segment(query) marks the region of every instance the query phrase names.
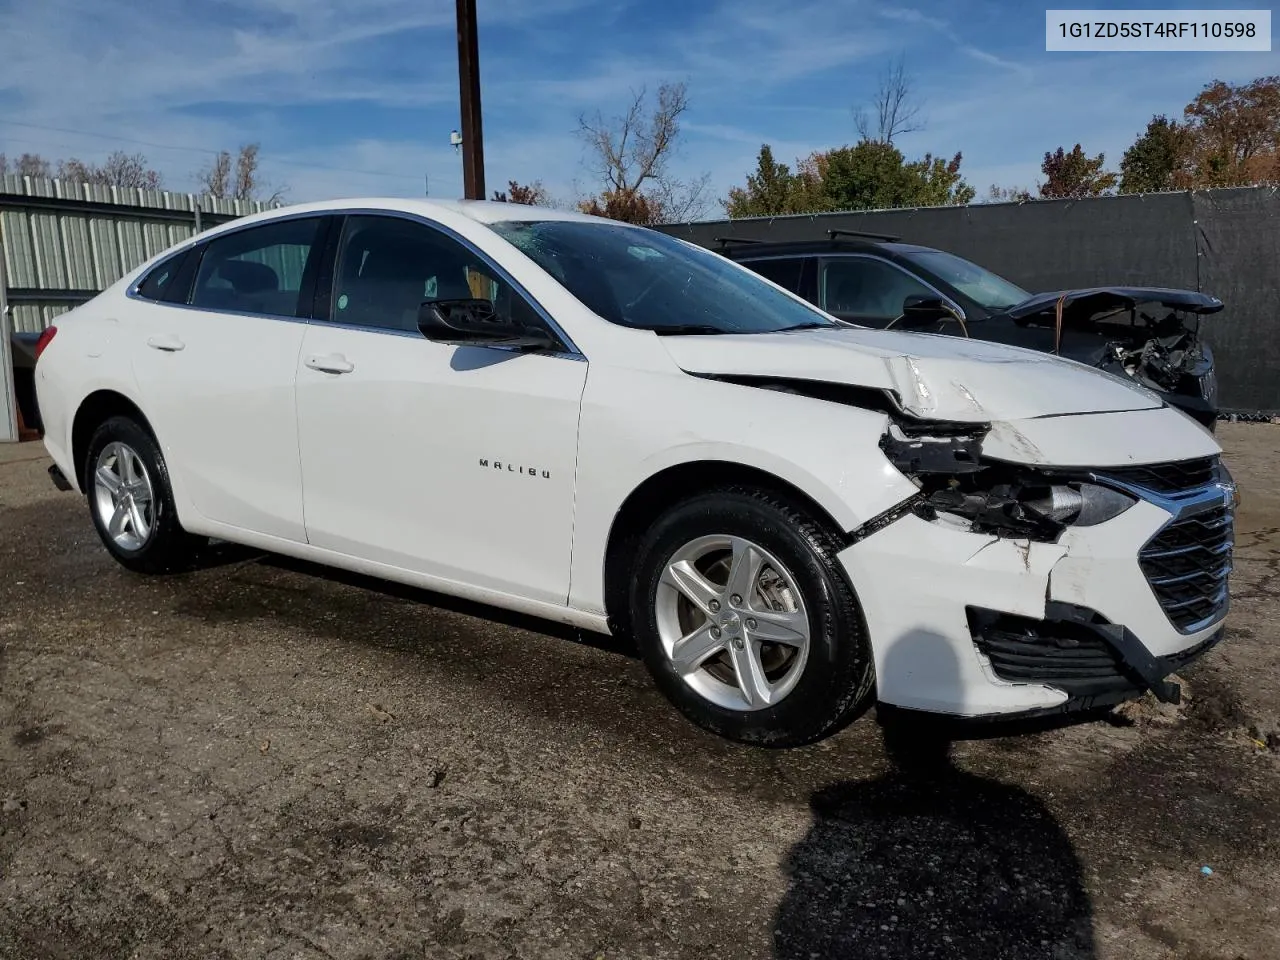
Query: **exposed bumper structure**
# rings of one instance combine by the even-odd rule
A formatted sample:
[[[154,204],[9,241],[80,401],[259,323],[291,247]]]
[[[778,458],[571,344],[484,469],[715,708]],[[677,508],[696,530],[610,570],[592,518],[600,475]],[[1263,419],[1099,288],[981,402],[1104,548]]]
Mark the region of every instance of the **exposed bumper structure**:
[[[1216,643],[1226,614],[1226,575],[1230,568],[1232,487],[1214,482],[1176,497],[1133,488],[1143,499],[1114,519],[1092,527],[1070,527],[1053,543],[976,534],[956,524],[908,514],[843,550],[840,556],[861,600],[872,644],[880,701],[900,707],[970,717],[1023,715],[1112,704],[1150,689],[1168,700],[1178,695],[1165,678]]]

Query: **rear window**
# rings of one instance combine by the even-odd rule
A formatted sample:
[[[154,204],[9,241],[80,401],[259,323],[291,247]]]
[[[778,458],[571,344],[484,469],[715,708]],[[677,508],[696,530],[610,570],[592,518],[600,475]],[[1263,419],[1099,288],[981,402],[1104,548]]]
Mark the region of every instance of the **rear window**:
[[[151,270],[137,287],[137,296],[156,301],[172,301],[172,296],[182,265],[190,250],[185,250],[166,259]]]

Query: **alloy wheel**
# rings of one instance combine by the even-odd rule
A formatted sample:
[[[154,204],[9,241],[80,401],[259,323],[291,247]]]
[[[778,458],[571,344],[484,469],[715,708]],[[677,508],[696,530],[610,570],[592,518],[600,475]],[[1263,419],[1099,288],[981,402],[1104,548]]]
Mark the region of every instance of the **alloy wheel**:
[[[124,443],[115,440],[104,447],[97,458],[93,476],[95,509],[112,542],[122,550],[134,552],[145,546],[152,536],[155,526],[155,493],[148,470],[136,451]]]
[[[709,701],[727,709],[755,712],[775,705],[793,691],[808,658],[811,634],[807,608],[793,576],[773,554],[746,538],[728,536],[706,536],[690,541],[676,551],[665,564],[656,597],[656,617],[660,641],[673,668],[692,689]]]

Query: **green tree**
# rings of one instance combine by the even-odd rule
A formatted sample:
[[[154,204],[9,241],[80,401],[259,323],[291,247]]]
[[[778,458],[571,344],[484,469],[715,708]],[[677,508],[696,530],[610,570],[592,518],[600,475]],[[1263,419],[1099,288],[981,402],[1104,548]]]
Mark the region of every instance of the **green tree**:
[[[1111,193],[1115,189],[1118,179],[1117,173],[1102,170],[1106,157],[1102,152],[1095,157],[1088,157],[1078,143],[1068,152],[1059,146],[1055,152],[1045,152],[1042,170],[1046,178],[1040,186],[1040,196],[1048,198],[1076,198],[1100,196]]]
[[[854,145],[817,152],[799,162],[794,173],[787,165],[776,162],[767,144],[761,148],[755,173],[748,175],[746,187],[732,187],[724,205],[731,218],[846,210],[967,204],[974,199],[975,191],[960,175],[961,153],[957,153],[949,160],[929,154],[909,162],[894,145],[880,140],[864,139]]]
[[[853,146],[844,146],[814,157],[814,165],[820,174],[822,209],[840,210],[968,204],[976,193],[962,178],[960,172],[961,154],[957,152],[951,160],[927,154],[919,160],[906,161],[901,151],[888,142],[864,140]]]
[[[1121,177],[1119,189],[1121,193],[1140,193],[1175,189],[1185,184],[1186,172],[1194,143],[1194,134],[1190,127],[1159,115],[1152,118],[1145,131],[1125,152],[1121,162]]]
[[[764,143],[759,150],[756,172],[748,175],[746,186],[731,188],[723,205],[731,218],[775,215],[804,212],[803,186],[801,177],[793,173],[787,164],[776,162],[770,146]]]

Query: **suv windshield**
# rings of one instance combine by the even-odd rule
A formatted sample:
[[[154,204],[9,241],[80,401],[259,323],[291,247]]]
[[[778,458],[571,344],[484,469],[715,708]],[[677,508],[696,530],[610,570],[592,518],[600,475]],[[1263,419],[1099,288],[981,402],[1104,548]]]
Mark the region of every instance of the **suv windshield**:
[[[672,333],[762,333],[810,327],[842,326],[827,315],[782,292],[750,272],[718,255],[652,230],[617,223],[549,220],[532,222],[497,222],[490,226],[559,281],[573,296],[606,320],[623,326]]]
[[[910,259],[952,286],[960,293],[993,313],[999,312],[1029,298],[1031,294],[994,273],[959,257],[939,250],[913,250],[907,255]]]

